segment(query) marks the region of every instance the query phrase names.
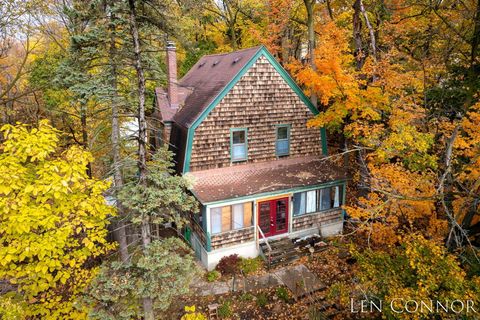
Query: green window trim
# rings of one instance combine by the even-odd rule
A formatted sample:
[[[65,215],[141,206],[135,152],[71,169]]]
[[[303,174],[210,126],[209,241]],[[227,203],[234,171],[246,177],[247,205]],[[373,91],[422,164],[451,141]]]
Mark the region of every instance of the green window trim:
[[[275,142],[275,153],[277,157],[286,156],[290,155],[290,137],[291,125],[289,124],[279,124],[275,126],[275,133],[276,137]],[[283,152],[279,152],[278,143],[278,142],[282,142],[280,141],[287,141],[288,147],[287,145],[287,150]],[[287,130],[287,137],[283,139],[279,139],[278,134],[279,136],[279,129],[282,128],[286,128]]]
[[[248,128],[231,128],[230,131],[230,157],[231,163],[240,162],[248,160]],[[244,157],[240,158],[236,158],[234,159],[233,151],[235,145],[239,146],[243,144],[245,149],[245,153]],[[233,139],[234,133],[236,132],[244,132],[244,143],[234,144]]]

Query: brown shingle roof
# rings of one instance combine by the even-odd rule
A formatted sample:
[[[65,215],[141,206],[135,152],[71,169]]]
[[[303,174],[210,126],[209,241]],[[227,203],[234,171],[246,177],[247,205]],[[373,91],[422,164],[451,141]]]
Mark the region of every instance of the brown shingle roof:
[[[179,109],[176,107],[171,107],[168,98],[167,93],[164,88],[158,87],[155,90],[156,99],[159,112],[160,110],[161,120],[168,122],[172,121],[174,116]],[[183,104],[188,95],[191,93],[191,89],[184,87],[178,87],[178,97],[180,104]]]
[[[155,89],[156,99],[157,104],[159,112],[160,112],[161,120],[166,122],[170,122],[178,109],[176,108],[171,108],[168,100],[166,91],[162,88],[159,87]]]
[[[178,112],[173,116],[173,121],[188,129],[193,123],[215,98],[222,90],[261,48],[261,46],[245,49],[229,53],[203,56],[189,71],[179,82],[179,89],[188,90],[180,104],[182,106]]]
[[[207,203],[264,193],[291,189],[316,185],[336,180],[346,179],[346,171],[328,159],[313,156],[309,157],[296,157],[261,163],[252,163],[202,171],[194,171],[187,174],[194,177],[194,186],[192,191],[200,202]]]

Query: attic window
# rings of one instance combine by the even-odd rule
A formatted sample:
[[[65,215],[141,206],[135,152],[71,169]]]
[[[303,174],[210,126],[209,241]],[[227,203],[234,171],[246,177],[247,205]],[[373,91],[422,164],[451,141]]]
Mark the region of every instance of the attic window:
[[[230,131],[230,146],[231,160],[232,162],[243,161],[247,160],[247,128],[232,128]]]
[[[233,60],[233,64],[234,64],[241,60],[241,57],[237,57]]]
[[[219,62],[219,60],[217,60],[213,62],[213,66],[216,66]]]

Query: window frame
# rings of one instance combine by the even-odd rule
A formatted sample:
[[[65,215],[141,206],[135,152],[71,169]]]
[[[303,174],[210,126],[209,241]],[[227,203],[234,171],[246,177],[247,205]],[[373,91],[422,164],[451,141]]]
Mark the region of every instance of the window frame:
[[[238,162],[247,161],[248,159],[248,128],[231,128],[230,131],[230,159],[231,163]],[[243,131],[245,136],[245,142],[242,144],[234,144],[237,145],[244,145],[245,147],[245,157],[240,159],[234,159],[233,156],[233,149],[234,145],[233,140],[233,136],[234,132],[240,132]]]
[[[228,232],[241,230],[247,228],[254,226],[254,201],[246,201],[230,204],[217,206],[209,208],[208,212],[209,218],[209,223],[210,229],[205,231],[211,232],[211,235],[217,235]],[[234,206],[242,205],[242,226],[240,227],[235,226]],[[230,207],[230,226],[228,230],[223,230],[223,207]],[[213,232],[213,225],[212,212],[219,210],[220,214],[220,232]],[[245,223],[245,207],[247,204],[251,206],[250,209],[250,219],[247,226]]]
[[[291,132],[290,134],[291,129],[291,125],[289,124],[279,124],[275,125],[275,155],[278,157],[289,156],[290,154],[290,144]],[[288,147],[286,153],[279,153],[278,150],[278,146],[277,146],[279,141],[287,141],[288,143]],[[280,128],[286,128],[287,130],[287,138],[285,139],[279,139],[278,137]]]
[[[294,209],[292,215],[295,217],[303,216],[304,215],[313,214],[336,209],[341,209],[344,204],[345,199],[344,196],[344,184],[340,183],[329,186],[320,187],[313,189],[306,190],[294,193],[292,197]],[[307,193],[315,190],[315,200],[316,210],[310,213],[307,209],[308,204],[307,201]],[[329,189],[329,204],[332,206],[329,208],[322,209],[322,204],[323,190]],[[338,188],[338,202],[339,204],[336,208],[334,205],[336,192],[334,188]],[[301,200],[302,196],[304,200],[304,207],[295,203],[296,200]],[[295,212],[297,208],[301,211],[302,207],[304,209],[303,212]],[[300,196],[295,196],[298,194]]]
[[[223,232],[222,229],[222,207],[214,207],[216,208],[211,208],[209,209],[210,231],[211,234],[220,234]],[[219,210],[220,218],[220,231],[218,232],[214,232],[214,227],[213,229],[214,224],[212,215],[212,211],[216,210],[214,211]],[[216,211],[215,214],[218,214]]]

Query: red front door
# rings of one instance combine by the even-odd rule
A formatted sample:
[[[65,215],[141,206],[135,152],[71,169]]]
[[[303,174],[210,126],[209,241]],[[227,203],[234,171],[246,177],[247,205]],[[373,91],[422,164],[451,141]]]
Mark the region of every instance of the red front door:
[[[258,222],[259,226],[266,237],[280,234],[288,232],[288,197],[285,198],[277,199],[259,202],[258,207]]]

